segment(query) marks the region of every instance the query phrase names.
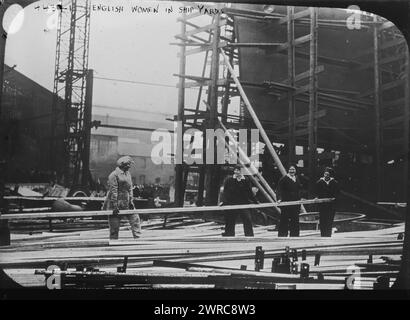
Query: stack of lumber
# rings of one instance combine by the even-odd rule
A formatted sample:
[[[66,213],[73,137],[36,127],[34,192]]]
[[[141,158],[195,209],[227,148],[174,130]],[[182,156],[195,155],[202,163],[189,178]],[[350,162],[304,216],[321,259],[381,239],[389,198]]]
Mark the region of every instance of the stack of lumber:
[[[300,289],[344,289],[353,269],[361,274],[360,281],[356,281],[353,289],[372,289],[380,276],[388,277],[391,283],[396,277],[403,245],[403,240],[398,236],[404,232],[404,224],[398,224],[391,228],[377,230],[336,233],[330,238],[321,238],[318,231],[301,231],[301,236],[296,238],[277,238],[277,231],[271,231],[272,227],[258,226],[254,228],[255,237],[244,237],[241,223],[236,226],[236,237],[222,237],[223,225],[197,218],[175,217],[168,220],[166,228],[163,227],[163,219],[152,219],[142,223],[143,232],[141,238],[137,240],[132,239],[131,232],[126,224],[121,227],[120,240],[110,243],[106,224],[98,229],[63,232],[44,232],[32,234],[12,232],[10,246],[0,247],[0,267],[13,279],[24,286],[45,286],[46,267],[53,264],[65,267],[67,287],[100,287],[169,288],[235,288]],[[297,250],[296,273],[271,272],[273,261],[293,249]],[[255,271],[255,247],[261,247],[264,251],[264,263]],[[309,274],[302,277],[300,271],[302,263],[309,264]],[[123,265],[125,256],[127,263],[126,272],[117,272],[117,268]],[[302,261],[302,250],[305,250],[306,257]],[[82,270],[88,270],[85,276]]]

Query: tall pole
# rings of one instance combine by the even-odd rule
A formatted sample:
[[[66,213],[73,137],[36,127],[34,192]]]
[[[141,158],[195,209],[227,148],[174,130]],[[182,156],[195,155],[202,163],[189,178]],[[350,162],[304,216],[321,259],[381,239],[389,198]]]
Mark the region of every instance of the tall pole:
[[[175,150],[174,159],[177,160],[175,166],[175,202],[176,206],[183,206],[185,189],[183,191],[183,169],[182,160],[177,153],[182,150],[183,146],[183,134],[184,130],[183,126],[184,122],[185,94],[185,77],[179,77],[178,92],[178,107],[177,120],[180,125],[182,125],[182,130],[176,130],[175,134],[176,136],[176,146]],[[182,44],[180,47],[180,54],[179,73],[184,75],[186,71],[186,47],[184,44],[184,40],[181,40]],[[185,21],[186,15],[185,13],[182,14],[181,29],[181,34],[185,36],[186,30],[186,26]],[[177,136],[183,132],[181,137]]]
[[[383,157],[382,144],[381,129],[382,131],[381,122],[381,106],[380,87],[380,83],[379,54],[379,35],[377,23],[378,21],[376,14],[374,17],[373,38],[374,48],[374,103],[375,129],[375,154],[376,176],[376,200],[380,200],[382,192],[382,161]]]
[[[84,148],[82,154],[82,167],[81,182],[84,187],[90,184],[91,180],[89,168],[90,154],[91,127],[92,115],[92,103],[93,85],[93,81],[94,75],[93,70],[87,70],[86,81],[85,103],[84,110]]]
[[[295,87],[295,57],[294,34],[294,6],[288,6],[287,9],[288,22],[287,23],[288,45],[288,80],[291,87]],[[295,98],[292,90],[289,90],[288,97],[288,113],[289,125],[288,148],[288,165],[295,163],[295,147],[296,143],[295,138]]]
[[[410,110],[410,64],[409,51],[407,47],[405,57],[406,55],[405,64],[405,75],[404,82],[405,100],[403,114],[403,147],[402,145],[403,150],[404,162],[403,160],[404,165],[403,172],[403,199],[407,199],[407,190],[409,190],[409,182],[410,180],[408,176],[409,171],[408,170],[409,164],[408,166],[409,156],[409,132]]]
[[[308,163],[309,169],[309,193],[312,194],[314,189],[314,183],[316,179],[317,146],[317,120],[315,116],[317,111],[317,106],[318,102],[317,91],[318,82],[316,70],[317,68],[317,53],[318,35],[317,8],[310,8],[311,12],[310,19],[311,17],[310,32],[311,36],[310,47],[309,79],[309,114],[308,129],[309,159]]]
[[[3,89],[4,73],[4,69],[5,49],[7,36],[7,32],[3,29],[3,25],[1,23],[0,26],[0,30],[1,34],[0,41],[0,118],[1,120],[2,112],[2,97]],[[3,4],[0,8],[0,22],[4,20],[3,19],[4,13],[6,9]]]
[[[218,88],[219,66],[219,50],[218,52],[220,37],[220,13],[215,16],[214,22],[212,44],[212,52],[211,71],[210,75],[211,81],[211,85],[209,89],[208,99],[208,103],[210,107],[209,116],[208,128],[215,129],[217,124],[218,108]],[[206,165],[206,177],[205,181],[206,197],[206,205],[212,205],[217,204],[219,189],[219,177],[220,167],[216,163],[214,158],[214,164]],[[213,147],[215,148],[217,144],[213,143]],[[212,153],[216,156],[216,152]]]

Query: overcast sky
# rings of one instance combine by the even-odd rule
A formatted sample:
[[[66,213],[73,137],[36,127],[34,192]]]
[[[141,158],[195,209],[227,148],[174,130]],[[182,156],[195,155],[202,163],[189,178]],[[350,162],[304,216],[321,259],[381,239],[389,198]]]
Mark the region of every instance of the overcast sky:
[[[159,2],[131,0],[93,0],[91,4],[120,5],[124,6],[124,11],[120,13],[97,11],[91,11],[91,17],[89,67],[95,70],[95,77],[101,77],[162,84],[167,86],[158,86],[138,84],[132,84],[96,79],[94,83],[93,104],[117,107],[134,108],[141,110],[159,111],[173,114],[177,113],[177,90],[175,86],[178,80],[173,74],[178,73],[179,61],[177,57],[178,47],[169,44],[178,41],[173,37],[180,32],[180,24],[176,20],[180,15],[177,10],[182,3],[174,2]],[[35,10],[36,6],[45,4],[56,3],[58,1],[49,0],[34,3],[25,8],[23,24],[20,30],[14,34],[9,34],[6,47],[5,63],[11,66],[16,65],[17,70],[52,91],[54,72],[54,61],[56,45],[56,28],[49,28],[48,23],[52,14],[46,10]],[[202,68],[203,56],[188,59],[188,66],[189,74],[199,75]],[[131,13],[131,6],[151,7],[159,4],[159,13],[155,14],[143,13]],[[187,90],[187,107],[194,108],[195,97],[196,90]],[[165,13],[165,9],[170,6],[174,9],[173,13]]]

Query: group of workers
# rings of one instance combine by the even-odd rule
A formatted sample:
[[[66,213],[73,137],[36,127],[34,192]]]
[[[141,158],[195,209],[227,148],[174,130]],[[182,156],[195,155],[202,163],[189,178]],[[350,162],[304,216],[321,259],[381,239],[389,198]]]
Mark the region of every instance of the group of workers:
[[[225,180],[221,205],[234,205],[254,203],[258,203],[252,190],[251,185],[247,178],[241,172],[241,166],[236,166],[233,175]],[[279,180],[277,191],[277,202],[287,201],[296,201],[301,200],[302,185],[296,174],[296,167],[292,165],[288,168],[288,173]],[[280,221],[278,227],[278,237],[297,237],[300,235],[299,216],[301,209],[301,205],[289,205],[281,207]],[[339,193],[339,184],[334,177],[334,171],[331,167],[326,167],[321,178],[316,182],[315,189],[316,198],[336,198]],[[243,223],[245,236],[253,237],[253,231],[250,210],[231,210],[225,214],[225,231],[222,236],[235,236],[235,221],[239,216]],[[319,220],[321,237],[331,237],[332,233],[332,229],[335,213],[335,201],[332,201],[319,204]]]
[[[117,162],[117,168],[108,176],[108,190],[102,210],[112,210],[113,214],[109,216],[110,240],[118,240],[121,219],[118,211],[134,209],[132,179],[129,170],[133,162],[132,157],[126,156],[120,158]],[[220,205],[240,205],[252,203],[257,205],[258,201],[247,177],[242,174],[242,166],[236,165],[232,175],[225,179]],[[288,168],[288,173],[280,179],[277,188],[277,202],[301,200],[302,185],[296,173],[296,167],[292,165]],[[278,237],[298,237],[300,233],[299,223],[300,205],[288,205],[281,207],[280,221],[278,227]],[[242,220],[245,236],[250,237],[254,236],[251,215],[251,210],[245,209],[231,210],[225,212],[225,230],[222,236],[235,236],[235,226],[238,216]],[[327,167],[324,171],[322,176],[316,183],[315,193],[317,198],[337,198],[339,191],[339,185],[334,176],[333,168]],[[335,203],[334,201],[319,204],[319,220],[321,237],[330,237],[332,233],[332,227],[335,214]],[[133,239],[138,239],[141,234],[140,216],[136,213],[125,215],[130,223]]]

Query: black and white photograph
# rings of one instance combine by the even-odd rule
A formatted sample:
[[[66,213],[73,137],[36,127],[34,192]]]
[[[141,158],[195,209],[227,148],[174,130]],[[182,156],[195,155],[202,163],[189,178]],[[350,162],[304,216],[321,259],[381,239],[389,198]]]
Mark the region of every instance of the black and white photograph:
[[[251,295],[262,292],[342,292],[347,298],[350,293],[410,290],[408,174],[410,94],[409,74],[408,23],[361,4],[313,6],[281,2],[204,2],[137,0],[1,0],[0,7],[2,30],[0,57],[0,289],[28,294],[33,288],[51,295],[58,292],[125,292],[129,293],[204,292],[240,292]],[[190,313],[220,315],[255,315],[255,305],[240,301],[233,305],[203,305],[191,310],[157,304],[152,315],[188,317]]]

